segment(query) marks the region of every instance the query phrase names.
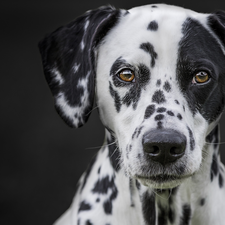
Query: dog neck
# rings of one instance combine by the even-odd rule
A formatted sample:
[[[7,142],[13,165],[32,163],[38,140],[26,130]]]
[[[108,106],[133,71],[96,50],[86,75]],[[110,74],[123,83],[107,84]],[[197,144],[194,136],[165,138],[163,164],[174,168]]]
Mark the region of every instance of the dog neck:
[[[124,176],[123,169],[121,168],[119,160],[120,156],[119,149],[117,148],[115,139],[107,130],[107,140],[109,155],[113,168],[118,172],[116,176],[123,176],[122,180],[129,179],[130,197],[130,206],[135,207],[140,206],[143,217],[144,224],[149,225],[157,224],[156,221],[161,225],[178,224],[190,224],[194,225],[205,224],[214,224],[215,221],[222,221],[217,223],[222,225],[224,218],[223,212],[225,209],[225,180],[224,165],[220,162],[219,145],[220,137],[218,124],[208,136],[207,136],[205,145],[202,152],[202,163],[200,169],[190,178],[185,181],[179,186],[173,189],[157,190],[146,187],[142,185],[135,179]],[[135,193],[139,193],[139,197],[138,199]],[[211,213],[212,210],[216,212]]]

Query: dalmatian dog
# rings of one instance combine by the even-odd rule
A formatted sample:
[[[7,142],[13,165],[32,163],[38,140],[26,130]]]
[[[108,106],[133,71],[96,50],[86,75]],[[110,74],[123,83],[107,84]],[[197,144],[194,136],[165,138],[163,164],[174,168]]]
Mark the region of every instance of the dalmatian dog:
[[[82,126],[87,120],[92,110],[95,98],[101,120],[105,128],[105,140],[102,146],[79,181],[76,194],[71,207],[56,221],[55,225],[225,225],[225,170],[220,161],[219,144],[219,131],[218,122],[223,111],[225,103],[225,12],[221,11],[210,14],[199,13],[178,7],[160,4],[137,7],[125,11],[108,6],[89,11],[72,22],[48,35],[40,42],[39,46],[42,57],[45,76],[54,97],[56,109],[68,125],[76,128]]]

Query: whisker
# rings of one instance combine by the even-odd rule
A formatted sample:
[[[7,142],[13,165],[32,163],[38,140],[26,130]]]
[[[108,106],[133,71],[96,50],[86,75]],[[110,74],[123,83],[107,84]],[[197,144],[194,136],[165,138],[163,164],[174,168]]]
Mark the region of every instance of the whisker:
[[[206,142],[204,143],[208,145],[219,144],[217,145],[225,144],[225,142],[215,142],[209,143],[211,142]]]
[[[118,149],[118,146],[111,155],[110,158],[113,156]]]
[[[93,108],[89,111],[91,112],[89,112],[84,116],[89,116],[87,115],[92,114],[90,113],[99,107],[100,106],[97,106]]]
[[[96,149],[109,146],[115,144],[116,142],[117,141],[107,144],[99,146],[93,147],[89,147],[85,148],[86,150],[91,149]]]

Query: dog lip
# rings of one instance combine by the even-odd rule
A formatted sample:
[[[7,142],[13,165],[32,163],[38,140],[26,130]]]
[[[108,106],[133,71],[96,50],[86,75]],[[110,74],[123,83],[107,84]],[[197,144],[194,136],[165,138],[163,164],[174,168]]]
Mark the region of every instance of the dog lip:
[[[155,183],[166,183],[170,182],[175,181],[183,180],[192,176],[192,174],[187,175],[183,176],[173,175],[161,174],[159,175],[153,176],[147,177],[149,176],[143,176],[137,175],[136,178],[142,180],[148,180]]]

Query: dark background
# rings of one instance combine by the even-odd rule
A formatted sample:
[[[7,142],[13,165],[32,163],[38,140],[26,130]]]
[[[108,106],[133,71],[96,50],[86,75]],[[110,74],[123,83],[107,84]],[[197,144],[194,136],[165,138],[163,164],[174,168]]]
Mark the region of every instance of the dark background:
[[[102,144],[104,136],[103,128],[99,121],[96,109],[92,114],[87,124],[79,129],[71,129],[63,122],[54,110],[52,97],[45,81],[41,65],[40,57],[37,47],[38,41],[47,33],[72,20],[86,11],[103,5],[110,4],[118,8],[129,8],[139,5],[161,2],[160,1],[130,0],[98,0],[92,1],[88,0],[76,1],[64,0],[28,1],[24,0],[20,1],[1,0],[0,7],[0,55],[1,59],[0,92],[1,118],[0,129],[1,133],[0,152],[0,225],[12,224],[23,225],[49,225],[65,211],[71,203],[75,190],[76,183],[90,160],[97,150],[97,146]],[[174,0],[164,0],[165,3],[178,5],[198,11],[205,12],[211,12],[217,9],[225,9],[225,2],[221,0],[206,1]],[[225,120],[224,115],[221,122],[222,140],[225,141],[225,131],[223,127]],[[225,154],[222,153],[224,162]]]

